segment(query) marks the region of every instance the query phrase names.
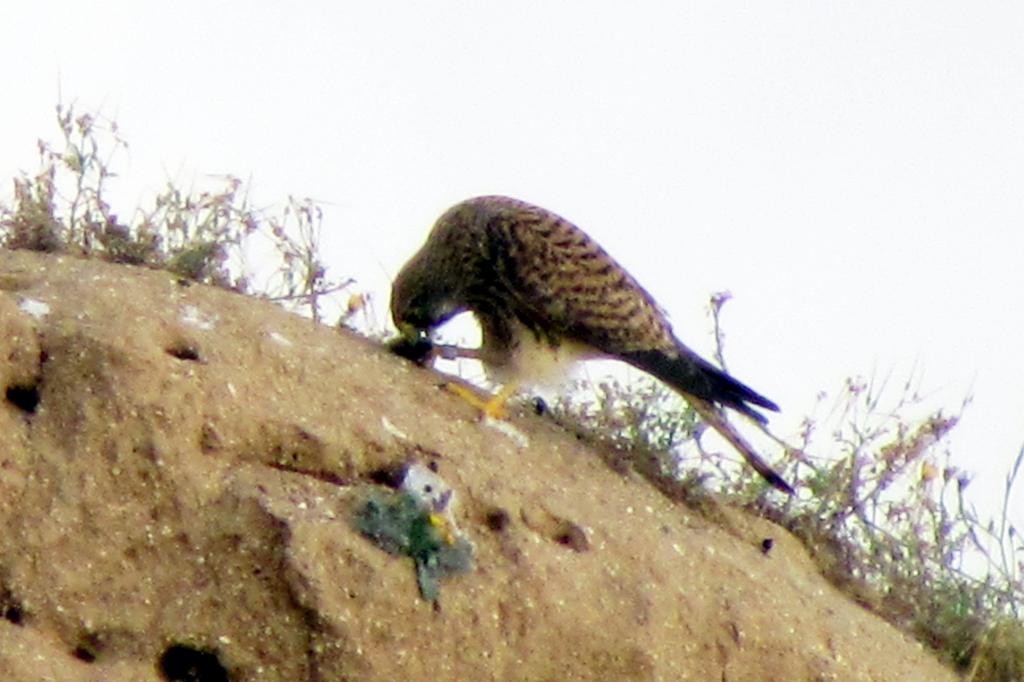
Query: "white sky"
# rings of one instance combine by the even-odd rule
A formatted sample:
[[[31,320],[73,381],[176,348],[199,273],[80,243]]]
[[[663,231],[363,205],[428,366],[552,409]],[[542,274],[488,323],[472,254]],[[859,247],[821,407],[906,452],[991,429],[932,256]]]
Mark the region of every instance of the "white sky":
[[[483,192],[510,194],[549,207],[585,228],[636,275],[670,313],[680,338],[707,356],[712,346],[703,305],[714,290],[733,291],[724,316],[731,372],[784,406],[775,423],[785,435],[811,410],[819,390],[836,391],[846,376],[920,371],[930,406],[955,410],[969,391],[976,396],[952,442],[957,463],[976,474],[974,501],[983,505],[1000,495],[1002,480],[1024,438],[1024,305],[1024,6],[1017,2],[640,2],[467,2],[363,2],[36,2],[8,3],[0,27],[0,53],[7,77],[0,119],[0,197],[10,197],[9,177],[36,168],[35,139],[56,137],[52,111],[60,92],[82,112],[98,110],[117,120],[132,149],[116,163],[118,211],[126,214],[170,178],[185,186],[207,174],[229,173],[252,179],[256,203],[276,203],[291,193],[326,203],[326,253],[334,269],[377,295],[377,313],[385,316],[388,282],[446,206]],[[1017,499],[1015,518],[1024,522],[1024,503]]]

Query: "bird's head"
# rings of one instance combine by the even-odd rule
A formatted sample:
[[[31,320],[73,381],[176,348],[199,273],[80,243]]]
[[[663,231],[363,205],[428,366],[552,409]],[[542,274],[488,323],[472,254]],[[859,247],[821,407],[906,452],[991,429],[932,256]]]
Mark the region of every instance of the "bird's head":
[[[466,309],[465,305],[459,302],[454,290],[446,285],[444,279],[444,271],[433,267],[417,255],[402,270],[393,282],[390,306],[393,321],[400,332],[406,339],[413,340],[425,337],[430,331],[442,324],[458,313]]]
[[[393,282],[390,309],[395,324],[405,339],[412,342],[429,341],[429,333],[456,315],[471,308],[469,291],[473,282],[479,279],[475,262],[479,257],[480,210],[473,202],[464,202],[449,210],[438,219],[420,250],[406,263]]]

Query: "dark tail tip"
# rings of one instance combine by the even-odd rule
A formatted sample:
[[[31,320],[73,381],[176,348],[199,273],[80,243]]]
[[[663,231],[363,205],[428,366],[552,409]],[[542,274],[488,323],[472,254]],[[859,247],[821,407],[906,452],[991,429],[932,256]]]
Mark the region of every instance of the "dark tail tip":
[[[768,472],[770,473],[760,472],[767,482],[777,489],[791,496],[795,495],[795,489],[778,474],[773,471]]]

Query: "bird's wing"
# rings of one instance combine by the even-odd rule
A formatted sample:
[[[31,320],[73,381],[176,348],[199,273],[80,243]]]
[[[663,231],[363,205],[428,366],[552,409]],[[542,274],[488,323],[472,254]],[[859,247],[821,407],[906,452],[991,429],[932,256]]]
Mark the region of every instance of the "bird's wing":
[[[515,316],[530,329],[556,343],[567,338],[589,345],[601,354],[625,361],[658,378],[687,395],[727,405],[762,423],[766,420],[746,403],[777,411],[774,403],[704,360],[676,339],[666,318],[651,296],[610,256],[580,228],[539,208],[525,211],[517,211],[515,221],[500,219],[491,224],[492,237],[501,247],[494,249],[495,276]]]
[[[764,418],[745,403],[750,403],[777,410],[777,405],[697,356],[676,339],[669,323],[650,295],[609,255],[581,229],[544,209],[516,202],[508,211],[498,210],[487,225],[494,292],[504,297],[506,310],[534,332],[552,342],[571,340],[587,344],[604,355],[624,360],[668,383],[682,394],[703,419],[737,449],[754,469],[775,487],[792,494],[792,489],[753,449],[726,420],[714,402],[729,406],[763,423]]]
[[[621,266],[584,232],[567,221],[540,209],[527,211],[525,217],[521,208],[513,220],[499,220],[492,224],[492,238],[501,240],[495,271],[515,314],[526,326],[555,342],[567,338],[584,343],[609,356],[618,356],[632,352],[674,348],[676,343],[668,323],[652,298]]]

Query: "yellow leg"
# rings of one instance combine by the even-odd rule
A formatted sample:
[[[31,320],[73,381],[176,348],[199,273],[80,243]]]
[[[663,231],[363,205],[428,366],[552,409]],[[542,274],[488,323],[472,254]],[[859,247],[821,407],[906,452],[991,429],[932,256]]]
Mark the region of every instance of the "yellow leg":
[[[495,395],[483,398],[478,395],[473,389],[461,383],[449,382],[444,385],[446,389],[459,396],[467,402],[480,410],[484,415],[493,419],[502,419],[506,416],[505,403],[515,393],[517,386],[513,384],[507,384]]]

